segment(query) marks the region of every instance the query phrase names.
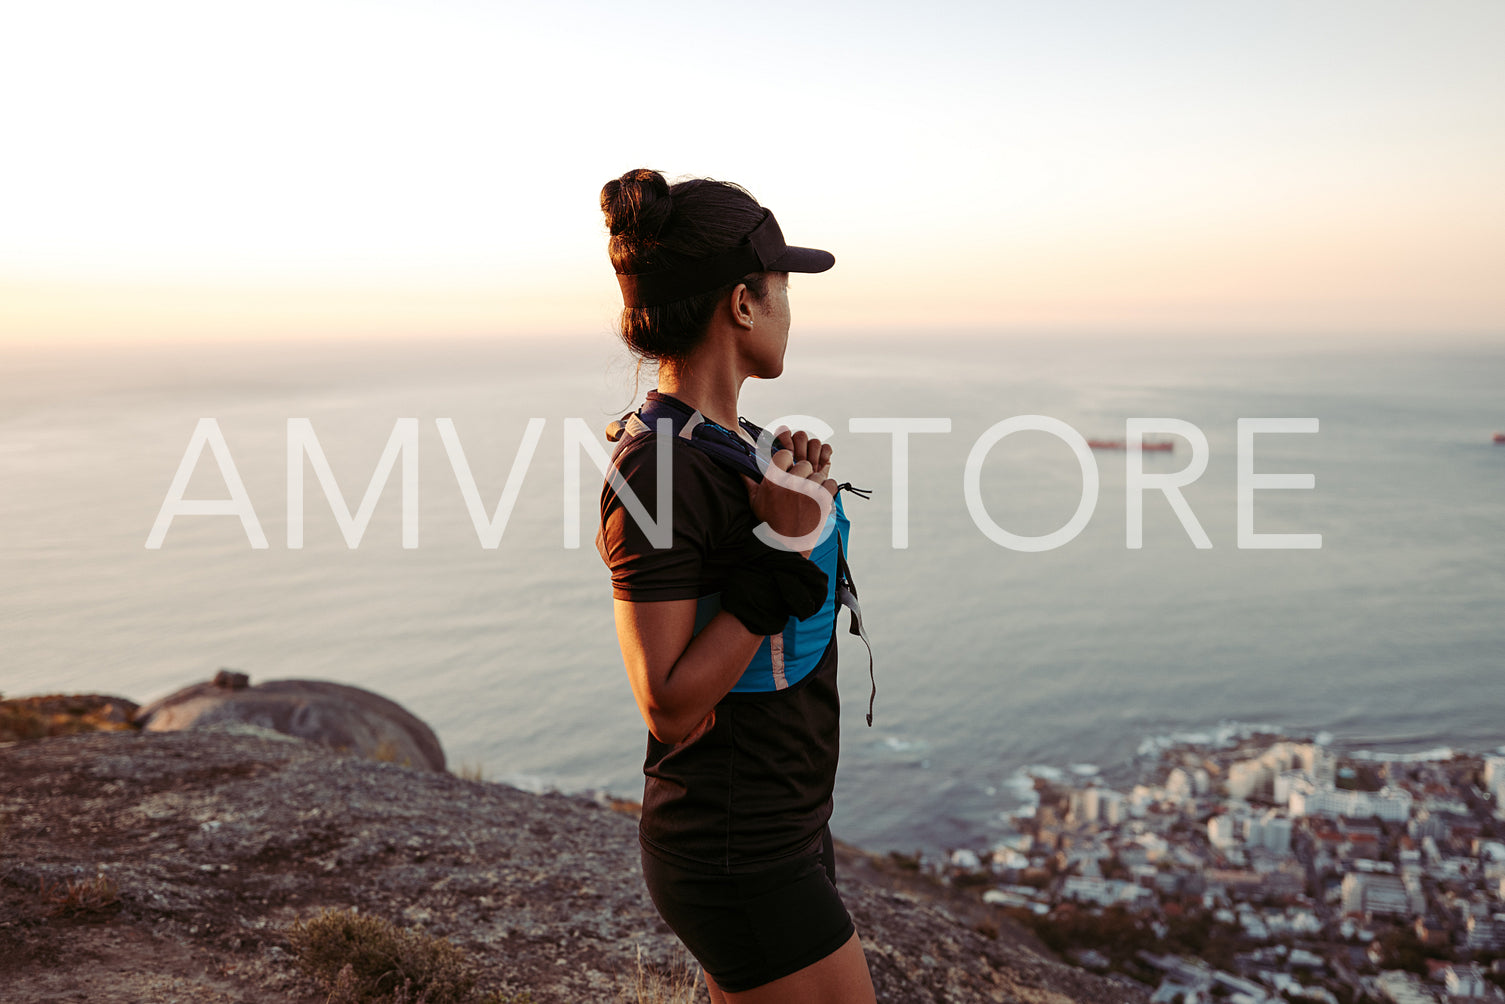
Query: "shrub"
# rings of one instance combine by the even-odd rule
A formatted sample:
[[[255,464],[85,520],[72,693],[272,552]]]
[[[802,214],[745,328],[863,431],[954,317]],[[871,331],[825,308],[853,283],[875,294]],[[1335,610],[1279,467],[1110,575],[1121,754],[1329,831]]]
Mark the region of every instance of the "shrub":
[[[327,910],[312,919],[294,924],[287,932],[302,969],[330,994],[330,1004],[464,1004],[473,1000],[477,978],[464,954],[447,940],[397,928],[388,921],[349,910]]]
[[[118,887],[114,880],[100,873],[92,879],[70,880],[60,883],[50,883],[44,878],[40,880],[38,896],[57,913],[63,915],[71,915],[104,912],[120,904]]]
[[[383,739],[369,755],[369,759],[380,762],[393,763],[406,767],[414,766],[410,757],[401,753],[400,747],[393,741],[389,739]]]
[[[12,699],[0,699],[0,742],[20,741],[98,731],[131,730],[130,718],[137,708],[132,702],[100,695],[47,695]]]

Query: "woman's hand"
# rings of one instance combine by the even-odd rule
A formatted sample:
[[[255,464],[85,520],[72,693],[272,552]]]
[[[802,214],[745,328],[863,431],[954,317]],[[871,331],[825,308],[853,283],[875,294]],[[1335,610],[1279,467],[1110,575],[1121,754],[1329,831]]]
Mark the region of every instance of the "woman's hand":
[[[813,548],[814,540],[806,541],[802,538],[818,534],[830,509],[830,499],[836,494],[837,484],[830,476],[831,446],[804,433],[778,429],[773,438],[779,448],[773,455],[763,481],[759,484],[743,476],[755,516],[779,537],[781,542],[807,556]]]

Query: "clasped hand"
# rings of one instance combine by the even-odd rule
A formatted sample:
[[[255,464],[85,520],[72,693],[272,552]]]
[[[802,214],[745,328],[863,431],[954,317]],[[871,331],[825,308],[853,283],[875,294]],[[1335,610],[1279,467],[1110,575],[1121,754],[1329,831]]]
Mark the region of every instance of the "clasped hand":
[[[781,428],[774,432],[775,451],[761,484],[744,476],[750,502],[755,516],[769,527],[785,546],[808,556],[829,511],[838,485],[829,475],[832,447],[802,431],[794,432]]]

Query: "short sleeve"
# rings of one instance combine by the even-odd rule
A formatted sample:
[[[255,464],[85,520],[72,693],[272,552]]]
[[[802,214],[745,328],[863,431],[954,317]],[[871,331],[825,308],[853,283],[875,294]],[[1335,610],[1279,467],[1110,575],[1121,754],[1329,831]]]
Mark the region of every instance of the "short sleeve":
[[[717,483],[728,477],[707,457],[676,438],[670,440],[671,480],[670,545],[657,549],[649,538],[649,528],[641,525],[608,480],[603,487],[601,501],[601,527],[596,541],[599,553],[611,571],[614,598],[638,602],[696,599],[706,592],[705,566],[709,555],[723,536],[727,516],[722,501],[727,486]],[[661,518],[657,486],[658,436],[647,433],[625,447],[614,462],[627,486],[655,523]]]

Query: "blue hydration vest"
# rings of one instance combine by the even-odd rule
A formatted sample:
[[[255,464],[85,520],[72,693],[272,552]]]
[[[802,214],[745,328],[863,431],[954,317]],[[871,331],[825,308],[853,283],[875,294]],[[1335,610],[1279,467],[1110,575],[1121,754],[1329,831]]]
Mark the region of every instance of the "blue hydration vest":
[[[866,720],[871,727],[876,688],[871,646],[864,629],[855,586],[845,559],[844,542],[850,530],[840,495],[845,490],[864,498],[870,494],[847,483],[839,485],[831,513],[809,558],[827,573],[828,595],[820,611],[802,621],[791,616],[782,634],[766,637],[730,692],[734,693],[778,691],[799,682],[817,666],[834,633],[838,606],[850,610],[849,633],[860,636],[868,649],[871,691]],[[612,459],[631,441],[656,431],[660,419],[670,421],[670,433],[707,455],[724,468],[761,483],[768,461],[745,439],[671,397],[652,392],[642,408],[607,426],[607,438],[617,444]],[[719,593],[699,598],[694,631],[700,631],[720,609]],[[757,442],[764,434],[762,429],[739,417],[740,427]]]

